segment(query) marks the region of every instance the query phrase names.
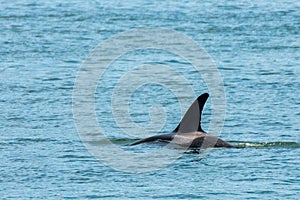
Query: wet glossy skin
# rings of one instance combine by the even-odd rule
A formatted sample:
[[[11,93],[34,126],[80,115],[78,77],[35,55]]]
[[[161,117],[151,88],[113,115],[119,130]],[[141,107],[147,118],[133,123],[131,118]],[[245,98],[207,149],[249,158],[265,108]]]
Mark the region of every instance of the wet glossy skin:
[[[187,148],[209,148],[224,147],[228,148],[233,147],[232,145],[225,141],[221,139],[203,132],[192,132],[188,133],[175,133],[160,135],[154,136],[140,140],[131,145],[135,145],[143,143],[153,142],[159,140],[163,142],[169,142],[176,145]]]

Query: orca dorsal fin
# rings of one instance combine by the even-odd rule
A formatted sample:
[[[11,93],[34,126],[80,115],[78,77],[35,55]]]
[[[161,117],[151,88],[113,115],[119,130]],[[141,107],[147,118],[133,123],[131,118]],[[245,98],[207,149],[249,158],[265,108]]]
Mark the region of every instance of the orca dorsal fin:
[[[209,96],[209,94],[207,93],[203,93],[205,94],[200,95],[193,103],[187,111],[181,121],[178,125],[174,130],[173,133],[178,133],[176,132],[183,133],[194,132],[196,131],[205,132],[201,127],[201,116],[204,105]]]

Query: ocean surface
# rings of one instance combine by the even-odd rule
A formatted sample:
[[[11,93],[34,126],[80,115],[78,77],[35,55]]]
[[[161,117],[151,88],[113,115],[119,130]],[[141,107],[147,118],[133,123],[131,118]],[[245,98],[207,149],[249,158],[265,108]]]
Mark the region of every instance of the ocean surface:
[[[271,1],[187,1],[157,1],[151,2],[137,1],[48,1],[17,0],[13,1],[1,1],[0,8],[0,199],[95,199],[99,198],[120,199],[300,199],[300,194],[300,49],[300,3],[295,0]],[[189,37],[205,50],[213,60],[223,83],[226,100],[226,114],[221,133],[212,133],[240,148],[203,150],[190,150],[174,149],[180,157],[166,166],[141,173],[134,169],[122,170],[103,162],[92,155],[78,133],[74,116],[74,85],[83,63],[98,45],[119,34],[134,28],[159,28],[176,31]],[[161,73],[167,81],[163,84],[159,84],[150,70],[137,75],[146,83],[137,87],[130,96],[129,107],[129,121],[122,122],[122,126],[134,130],[137,126],[146,129],[151,122],[151,108],[162,108],[165,112],[161,127],[153,126],[151,130],[172,131],[177,125],[187,107],[181,110],[177,97],[170,88],[179,88],[180,99],[188,105],[199,95],[205,92],[212,94],[205,81],[190,63],[178,56],[160,49],[144,49],[125,53],[111,64],[100,79],[95,91],[95,115],[106,136],[115,146],[128,152],[150,153],[164,148],[158,144],[127,146],[132,142],[144,137],[144,133],[131,135],[123,130],[115,119],[113,110],[126,104],[114,89],[118,86],[126,92],[126,84],[118,84],[120,79],[136,67],[146,64],[153,66],[168,66],[189,81],[189,86],[194,92],[193,96],[184,89],[188,86],[180,81],[168,80],[169,72]],[[203,112],[202,127],[207,131],[214,114],[210,98]],[[120,155],[113,152],[105,159],[121,166]],[[97,148],[109,148],[110,144],[97,140],[93,145]]]

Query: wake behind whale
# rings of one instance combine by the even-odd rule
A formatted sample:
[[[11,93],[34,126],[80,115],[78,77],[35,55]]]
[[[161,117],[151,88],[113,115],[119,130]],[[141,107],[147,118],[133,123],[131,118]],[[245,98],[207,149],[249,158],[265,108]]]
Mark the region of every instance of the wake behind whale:
[[[230,148],[234,146],[223,140],[219,138],[209,134],[204,131],[201,126],[201,116],[203,108],[210,94],[204,93],[197,98],[192,104],[185,114],[181,121],[178,125],[171,133],[167,134],[163,134],[149,137],[135,142],[130,145],[137,145],[143,143],[147,143],[157,141],[161,141],[175,144],[187,148],[210,148],[223,147]]]

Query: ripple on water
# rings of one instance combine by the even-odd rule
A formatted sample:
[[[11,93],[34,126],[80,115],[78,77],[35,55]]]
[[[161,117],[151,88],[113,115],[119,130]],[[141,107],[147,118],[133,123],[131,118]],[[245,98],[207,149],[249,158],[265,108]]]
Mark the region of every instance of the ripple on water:
[[[2,1],[0,8],[0,21],[1,27],[0,50],[0,196],[4,199],[69,199],[117,198],[204,199],[299,199],[299,118],[300,114],[299,77],[299,10],[298,1],[294,0],[276,2],[255,0],[250,2],[227,1],[185,2],[153,1],[143,4],[136,1],[108,1],[104,3],[97,1],[40,1],[22,0],[18,1]],[[97,45],[117,33],[136,27],[159,27],[177,30],[189,36],[202,46],[214,59],[224,82],[227,103],[226,119],[222,137],[240,148],[180,151],[181,157],[165,168],[145,174],[131,174],[114,170],[98,161],[88,153],[77,134],[72,115],[72,89],[80,64]],[[180,73],[188,75],[190,81],[195,84],[196,96],[207,89],[206,85],[185,59],[159,51],[150,50],[141,52],[136,51],[110,66],[101,95],[109,96],[114,87],[112,83],[132,66],[136,67],[142,64],[163,64],[178,69]],[[166,126],[166,130],[172,129],[180,119],[177,98],[168,91],[150,87],[141,88],[139,93],[132,96],[134,104],[139,104],[133,117],[136,123],[147,123],[148,112],[143,110],[145,102],[137,101],[153,97],[164,106],[172,105],[168,113],[169,120]],[[124,135],[122,131],[114,129],[116,125],[113,120],[106,120],[105,125],[113,143],[124,150],[140,153],[154,151],[163,147],[159,144],[134,146],[128,146],[136,138]],[[109,106],[97,104],[104,111],[99,113],[98,120],[111,118],[110,99],[106,99]],[[205,109],[204,126],[208,127],[210,119],[209,103]],[[95,141],[95,145],[108,145],[102,141]],[[179,84],[171,80],[168,84]],[[191,98],[183,94],[183,99]],[[181,90],[184,85],[177,85]],[[118,156],[112,155],[112,160]]]

